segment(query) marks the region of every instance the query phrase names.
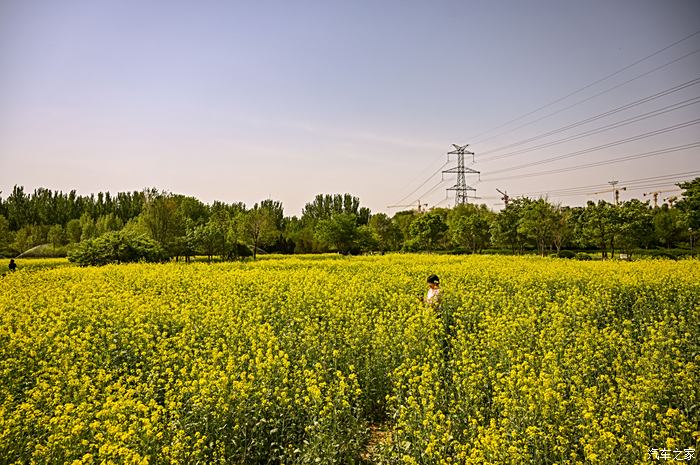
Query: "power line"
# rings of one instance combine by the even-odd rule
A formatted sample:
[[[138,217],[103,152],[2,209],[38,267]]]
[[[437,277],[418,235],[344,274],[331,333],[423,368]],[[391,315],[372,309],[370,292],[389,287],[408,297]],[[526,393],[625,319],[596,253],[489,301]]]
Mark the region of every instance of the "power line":
[[[623,181],[622,183],[630,190],[639,190],[662,185],[667,185],[683,181],[678,177],[694,177],[700,173],[700,171],[696,171],[658,177],[658,179],[638,180]],[[595,184],[591,185],[541,191],[535,191],[516,194],[514,196],[521,196],[541,194],[555,194],[562,195],[566,194],[577,195],[590,195],[592,190],[598,190],[607,187],[607,184]]]
[[[629,185],[652,182],[657,182],[663,180],[667,180],[672,178],[685,177],[695,177],[700,174],[700,170],[693,170],[691,171],[672,174],[656,176],[644,178],[639,178],[632,180],[626,181],[622,181],[626,184]]]
[[[699,34],[699,30],[681,39],[614,72],[566,95],[554,101],[549,103],[497,127],[487,130],[473,137],[476,138],[493,131],[499,129],[557,103],[610,78],[634,66]],[[577,102],[565,108],[547,115],[539,119],[525,124],[506,132],[506,133],[511,131],[553,115],[608,92],[621,86],[652,73],[683,59],[700,51],[700,49],[696,50],[644,73],[611,88],[605,90],[595,95]],[[435,172],[415,189],[395,203],[400,203],[412,195],[426,184],[441,170],[449,163],[445,163]],[[496,137],[505,134],[503,133],[492,137]],[[432,192],[436,187],[428,192]],[[582,122],[579,124],[586,124]]]
[[[572,123],[563,127],[516,142],[498,148],[485,151],[480,153],[480,161],[494,159],[499,157],[483,157],[483,155],[487,155],[492,153],[521,145],[553,135],[594,121],[651,101],[700,83],[700,77],[692,80],[630,103],[621,106],[589,118]]]
[[[448,200],[450,199],[447,196],[439,202],[433,205],[433,209],[434,208],[442,204]]]
[[[666,179],[675,177],[680,176],[687,176],[696,174],[700,174],[700,170],[692,170],[684,172],[665,175],[660,175],[642,178],[637,178],[630,180],[622,181],[627,184],[628,184],[653,180]]]
[[[624,120],[606,125],[564,138],[535,146],[503,154],[492,158],[486,161],[492,161],[530,152],[586,137],[622,127],[631,124],[674,111],[699,103],[700,103],[700,97],[696,97],[666,107]]]
[[[402,191],[406,188],[418,181],[423,177],[423,173],[432,167],[435,161],[439,160],[437,159],[442,159],[442,155],[440,155],[439,158],[435,158],[430,164],[420,171],[421,174],[420,174],[413,179],[402,187],[397,191]],[[446,164],[441,165],[441,168],[445,166],[448,163],[444,163]]]
[[[678,177],[695,177],[700,174],[700,170],[694,170],[685,172],[649,177],[632,179],[624,181],[620,181],[621,184],[627,186],[629,190],[639,190],[651,187],[664,186],[674,184],[669,180],[673,179],[677,182],[684,181]],[[602,184],[597,184],[542,191],[534,191],[516,194],[512,195],[513,197],[518,196],[522,196],[542,194],[560,194],[583,195],[590,195],[590,190],[604,188],[608,185],[604,183]]]
[[[644,133],[624,139],[593,147],[541,160],[492,171],[491,173],[498,173],[511,171],[533,166],[544,164],[564,159],[570,158],[602,149],[608,148],[643,139],[688,127],[700,123],[700,118],[681,123],[657,130]]]
[[[436,191],[439,187],[443,186],[446,181],[449,181],[447,180],[441,180],[441,181],[428,191],[424,193],[422,197],[426,197]]]
[[[443,179],[433,186],[427,191],[423,193],[418,197],[416,198],[425,199],[439,188],[445,184],[448,180],[444,179]]]
[[[469,138],[470,140],[474,140],[488,133],[502,128],[529,116],[543,109],[547,108],[587,89],[595,85],[619,74],[679,44],[699,34],[700,34],[700,29],[691,34],[638,60],[618,70],[582,87],[538,108],[500,125],[487,130]]]
[[[441,172],[442,169],[449,164],[449,160],[448,162],[446,162],[442,165],[434,172],[422,183],[415,189],[401,199],[394,203],[396,204],[400,204],[420,189],[426,184],[436,175]]]
[[[521,128],[535,123],[554,115],[558,114],[569,109],[598,97],[641,78],[653,73],[692,55],[700,52],[700,48],[689,53],[655,68],[642,74],[600,92],[591,96],[578,101],[570,105],[550,113],[539,118],[515,127],[511,129],[482,140],[482,142],[504,135]]]
[[[624,156],[606,160],[568,167],[530,173],[486,179],[483,181],[497,181],[511,179],[518,179],[528,177],[534,177],[543,175],[554,174],[570,171],[574,171],[587,168],[618,163],[631,160],[638,159],[686,150],[693,148],[700,147],[700,141],[694,143],[671,147],[654,151]]]

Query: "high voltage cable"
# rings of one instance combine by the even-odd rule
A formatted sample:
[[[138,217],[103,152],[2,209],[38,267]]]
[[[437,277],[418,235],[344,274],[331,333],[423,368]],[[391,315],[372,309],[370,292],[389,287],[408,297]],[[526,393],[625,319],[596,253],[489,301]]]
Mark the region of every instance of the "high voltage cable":
[[[629,183],[633,183],[645,181],[656,180],[670,178],[678,176],[683,176],[696,174],[700,173],[700,170],[692,170],[684,172],[665,175],[660,175],[642,178],[637,178],[629,180],[621,181],[621,182],[629,184]]]
[[[628,191],[633,191],[665,186],[676,185],[671,181],[680,182],[685,180],[678,177],[694,177],[700,174],[700,170],[685,172],[633,179],[625,181],[620,181],[620,185],[624,185]],[[545,194],[549,194],[560,197],[588,195],[592,195],[591,190],[609,188],[608,184],[605,183],[543,191],[536,191],[514,194],[510,197],[519,197],[531,195]],[[430,190],[423,194],[421,198],[425,197],[445,182],[441,181]],[[435,206],[442,204],[447,199],[447,197],[434,205]],[[483,199],[497,199],[500,197],[483,197]],[[700,141],[695,145],[700,146]]]
[[[446,197],[439,202],[433,205],[433,208],[438,206],[450,199],[447,197]]]
[[[425,198],[429,195],[431,194],[448,180],[444,179],[442,179],[442,180],[430,188],[430,189],[419,196],[415,198],[414,202],[416,202]]]
[[[521,193],[512,195],[511,197],[519,197],[533,195],[538,195],[547,194],[559,196],[574,195],[590,195],[594,193],[590,190],[610,188],[610,184],[601,184],[599,185],[583,186],[577,189],[565,190],[555,190]],[[636,186],[627,186],[627,190],[633,190],[631,191],[642,190],[662,186],[666,186],[675,184],[671,181],[661,183],[661,182],[656,183],[640,184]],[[679,179],[675,181],[681,182],[681,180]]]
[[[423,174],[417,176],[403,187],[399,190],[402,191],[407,187],[411,185],[415,182],[422,178]],[[421,173],[428,170],[429,169],[433,166],[433,162],[431,162],[425,169],[421,170]],[[441,166],[442,169],[446,164],[446,163]],[[443,155],[442,156],[441,154],[440,159],[442,159]],[[437,160],[437,159],[438,158],[434,159]]]
[[[488,159],[486,162],[498,160],[521,154],[526,153],[553,146],[570,141],[579,139],[611,130],[674,111],[699,103],[700,103],[700,96],[699,96],[649,112],[614,123],[606,125],[577,134],[543,144],[514,151],[499,155]]]
[[[539,108],[501,125],[483,132],[473,137],[476,138],[493,131],[499,129],[559,102],[610,78],[634,66],[699,34],[699,30],[673,43],[614,72],[562,97]],[[540,118],[498,135],[490,138],[496,137],[541,120],[608,92],[661,69],[696,53],[700,52],[700,48],[635,77],[611,88],[605,90],[595,95],[577,102],[561,110],[551,113]],[[434,173],[419,186],[396,203],[400,203],[413,194],[426,184],[438,172],[449,163],[445,163]]]
[[[600,92],[591,96],[578,101],[570,105],[545,115],[541,117],[518,126],[511,129],[487,138],[478,142],[483,142],[504,135],[521,128],[535,123],[554,115],[558,114],[569,109],[598,97],[609,92],[655,72],[699,52],[700,52],[700,48],[689,53],[644,73]]]
[[[517,194],[513,194],[512,197],[519,197],[533,195],[547,194],[564,196],[565,195],[589,195],[591,190],[609,188],[609,184],[596,184],[592,185],[589,185],[566,189],[556,189],[541,191],[522,192]],[[676,178],[672,181],[662,181],[641,183],[639,182],[635,183],[625,182],[621,183],[628,187],[629,190],[639,190],[656,187],[661,185],[665,186],[684,181],[682,179],[672,176],[669,178]]]
[[[618,163],[631,160],[644,158],[666,154],[698,147],[700,147],[700,142],[696,142],[690,144],[682,145],[639,154],[629,155],[621,157],[569,167],[530,173],[492,178],[484,178],[483,182],[533,177],[550,174],[556,174],[569,171],[574,171],[586,168]]]
[[[562,193],[550,192],[542,192],[541,194],[559,198],[576,197],[598,195],[597,193],[589,191],[583,192]],[[662,184],[658,184],[648,185],[641,187],[637,188],[627,189],[627,191],[631,191],[646,190],[650,189],[671,187],[673,184],[666,183]],[[529,194],[517,194],[512,196],[513,198],[526,196]],[[609,185],[601,185],[602,186],[599,188],[610,187]],[[604,193],[609,194],[609,191]],[[535,195],[534,193],[529,195]]]
[[[431,194],[446,182],[448,180],[443,180],[441,181],[430,189],[421,195],[420,198],[424,198],[430,195]]]
[[[620,181],[619,185],[623,185],[630,190],[637,190],[660,186],[673,185],[672,181],[662,181],[674,178],[678,182],[683,182],[677,177],[691,177],[700,174],[700,170],[647,178],[641,178],[634,180]],[[594,184],[592,185],[580,186],[571,188],[555,189],[544,191],[535,191],[513,194],[512,197],[542,194],[548,194],[564,196],[565,194],[574,195],[590,195],[590,190],[595,189],[609,188],[609,184]]]
[[[637,65],[699,34],[700,34],[700,30],[695,32],[673,43],[624,67],[593,82],[549,103],[509,121],[500,125],[482,132],[468,139],[473,140],[495,130],[500,129],[535,113],[562,101],[595,85],[619,74]]]
[[[645,190],[662,187],[675,186],[679,182],[683,182],[683,180],[679,179],[674,182],[657,183],[634,186],[628,186],[625,191],[634,191]],[[680,187],[674,188],[680,190]]]
[[[700,83],[700,77],[652,95],[605,112],[586,119],[575,122],[563,127],[526,139],[490,150],[480,152],[480,161],[484,161],[484,156],[499,151],[518,146],[577,127],[611,115],[648,102]],[[494,157],[485,157],[488,160]]]
[[[620,181],[620,185],[630,186],[634,189],[639,188],[635,185],[650,185],[664,181],[668,184],[668,180],[674,179],[678,180],[678,177],[684,177],[693,176],[700,174],[700,170],[694,170],[696,171],[691,171],[658,176],[633,179],[624,181]],[[515,195],[519,195],[545,193],[551,193],[555,192],[559,193],[572,192],[576,192],[584,190],[597,189],[609,187],[609,184],[604,183],[602,184],[597,184],[582,186],[544,191],[523,193]]]
[[[569,158],[603,149],[608,148],[643,139],[657,135],[673,131],[694,125],[700,123],[700,119],[696,119],[674,125],[658,130],[652,131],[616,141],[586,149],[581,150],[562,155],[557,156],[546,159],[523,164],[498,170],[491,171],[492,174],[511,171],[538,165]]]
[[[411,192],[395,203],[399,204],[423,187],[426,184],[437,174],[450,162],[446,162],[437,170],[428,177],[424,182]]]

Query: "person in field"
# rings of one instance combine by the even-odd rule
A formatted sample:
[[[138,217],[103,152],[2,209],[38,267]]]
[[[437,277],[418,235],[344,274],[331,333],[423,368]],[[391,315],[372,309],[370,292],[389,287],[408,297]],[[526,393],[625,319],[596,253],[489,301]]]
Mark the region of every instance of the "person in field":
[[[438,275],[432,274],[427,278],[427,282],[429,287],[425,300],[426,303],[433,307],[437,307],[439,308],[442,302],[442,294],[439,286],[440,282]]]
[[[429,286],[427,294],[424,300],[427,305],[433,309],[441,327],[440,336],[440,343],[445,363],[447,363],[451,357],[451,350],[452,340],[455,334],[454,324],[451,313],[448,306],[443,308],[443,296],[440,287],[440,280],[437,275],[432,274],[426,279]]]
[[[9,271],[13,272],[16,271],[17,266],[14,260],[15,259],[10,259],[10,262],[8,266]]]

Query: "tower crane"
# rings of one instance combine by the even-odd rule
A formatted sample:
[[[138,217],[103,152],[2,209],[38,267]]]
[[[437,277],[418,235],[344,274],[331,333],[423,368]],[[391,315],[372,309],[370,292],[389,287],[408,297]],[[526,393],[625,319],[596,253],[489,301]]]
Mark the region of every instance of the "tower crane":
[[[614,187],[618,184],[618,181],[610,181],[609,183],[612,187],[612,189],[606,190],[604,191],[594,192],[593,195],[597,195],[612,192],[614,196],[615,205],[618,205],[619,201],[619,192],[622,190],[627,190],[627,188],[625,187],[618,188]]]
[[[678,189],[669,189],[665,190],[661,190],[643,193],[643,197],[652,196],[654,205],[656,209],[658,206],[658,198],[659,194],[669,192],[676,192]],[[673,196],[662,199],[665,201],[670,201],[671,205],[678,199],[674,196]]]
[[[416,204],[397,205],[393,205],[386,207],[389,208],[399,208],[418,207],[416,208],[419,213],[423,212],[428,205],[427,203],[421,203],[419,199]]]
[[[496,188],[496,191],[500,193],[502,195],[501,199],[504,203],[506,208],[508,206],[510,198],[510,197],[507,193],[507,191],[501,191],[500,189]]]

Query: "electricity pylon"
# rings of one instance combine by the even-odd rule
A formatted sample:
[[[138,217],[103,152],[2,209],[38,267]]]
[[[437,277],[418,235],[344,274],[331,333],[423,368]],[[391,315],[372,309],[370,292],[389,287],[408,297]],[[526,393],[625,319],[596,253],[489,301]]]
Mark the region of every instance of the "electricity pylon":
[[[457,167],[445,170],[441,173],[457,173],[457,183],[453,186],[447,189],[447,191],[453,190],[456,192],[455,199],[455,206],[468,203],[468,191],[472,191],[476,192],[476,189],[466,184],[466,174],[480,174],[480,172],[464,166],[464,154],[471,154],[474,158],[474,153],[465,149],[470,145],[468,144],[461,146],[456,144],[452,144],[456,149],[447,153],[449,161],[449,155],[456,154],[458,158]]]

